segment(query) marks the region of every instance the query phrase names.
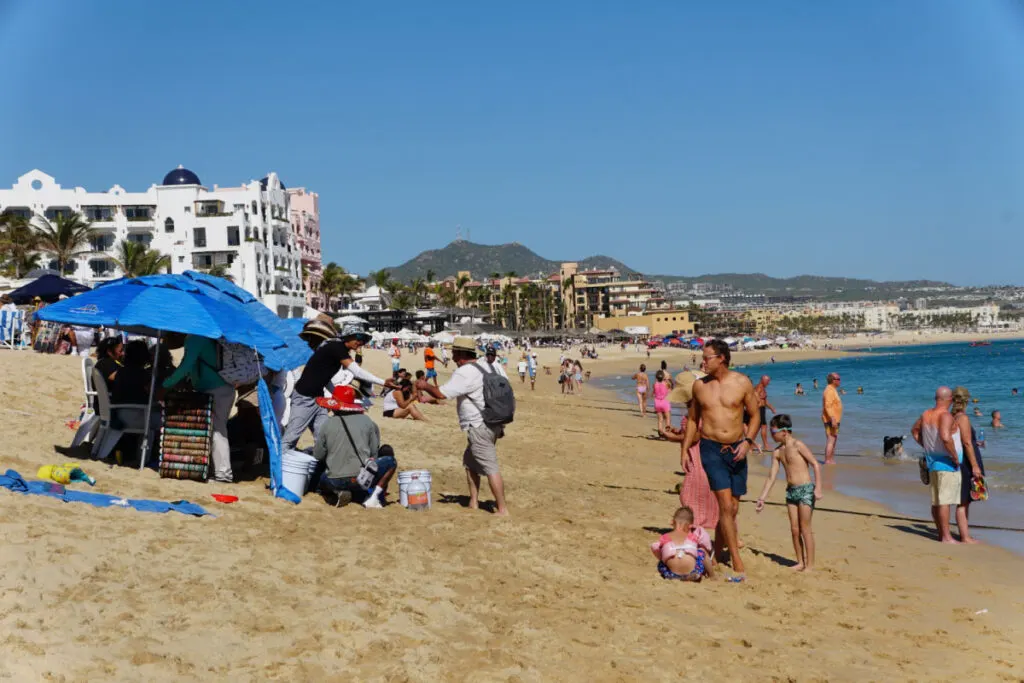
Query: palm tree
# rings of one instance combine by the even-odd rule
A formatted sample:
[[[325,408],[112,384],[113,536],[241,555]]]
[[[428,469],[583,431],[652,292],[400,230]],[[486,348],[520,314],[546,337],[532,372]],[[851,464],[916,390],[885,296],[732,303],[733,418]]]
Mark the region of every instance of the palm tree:
[[[326,298],[327,302],[327,308],[333,311],[332,299],[340,294],[346,282],[351,280],[344,268],[333,262],[329,262],[324,268],[321,275],[320,286],[320,290]]]
[[[434,282],[436,276],[436,272],[432,269],[428,269],[425,275],[425,279],[428,284],[430,284]]]
[[[404,307],[396,306],[394,302],[396,295],[400,294],[406,294],[405,289],[401,283],[395,280],[389,280],[384,283],[383,291],[386,291],[388,295],[388,301],[390,301],[393,308],[397,309],[401,309]],[[405,304],[405,308],[409,307],[408,301],[413,297],[403,297],[401,301]],[[385,299],[382,295],[382,306]]]
[[[170,268],[171,262],[171,257],[153,249],[149,249],[144,243],[123,240],[117,244],[116,255],[113,259],[116,265],[122,270],[125,277],[136,277],[157,274]]]
[[[371,272],[369,276],[368,281],[378,288],[379,296],[379,304],[382,309],[386,307],[386,303],[384,293],[391,281],[390,272],[386,270],[380,270],[382,271]]]
[[[58,215],[52,222],[44,218],[39,218],[41,224],[36,227],[39,249],[45,253],[52,255],[57,262],[58,269],[63,275],[66,271],[67,266],[76,256],[89,252],[90,241],[96,236],[96,232],[91,226],[91,222],[84,219],[80,214],[74,213],[68,215]]]
[[[216,264],[202,271],[209,275],[222,278],[230,282],[234,282],[233,276],[230,272],[230,267],[225,264]]]
[[[15,279],[20,278],[22,273],[39,266],[39,255],[34,253],[38,247],[38,237],[26,218],[8,213],[0,214],[0,255],[10,260],[9,267],[13,269]]]

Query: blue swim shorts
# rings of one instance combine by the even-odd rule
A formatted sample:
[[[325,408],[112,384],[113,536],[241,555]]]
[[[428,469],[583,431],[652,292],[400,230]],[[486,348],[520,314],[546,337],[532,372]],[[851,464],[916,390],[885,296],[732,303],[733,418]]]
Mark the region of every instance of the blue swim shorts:
[[[436,378],[437,378],[437,373],[435,369],[431,368],[426,370],[425,376],[427,379]]]
[[[733,444],[724,444],[702,438],[700,442],[700,452],[702,466],[708,478],[711,490],[716,491],[730,489],[734,497],[741,497],[747,493],[747,484],[748,464],[746,458],[738,462],[732,461],[735,456],[734,450],[743,442],[739,440]]]

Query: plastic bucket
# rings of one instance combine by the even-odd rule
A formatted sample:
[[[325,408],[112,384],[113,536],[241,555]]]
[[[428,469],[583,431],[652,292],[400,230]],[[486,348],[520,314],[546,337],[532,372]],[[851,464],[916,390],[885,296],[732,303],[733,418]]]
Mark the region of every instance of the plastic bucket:
[[[300,497],[304,495],[308,486],[310,477],[317,464],[317,460],[303,451],[289,450],[282,453],[282,485],[290,491]]]
[[[398,473],[398,477],[400,504],[404,507],[409,507],[408,491],[409,486],[414,480],[423,484],[426,490],[427,502],[427,508],[431,507],[432,502],[431,487],[431,475],[429,471],[425,470],[413,470]]]

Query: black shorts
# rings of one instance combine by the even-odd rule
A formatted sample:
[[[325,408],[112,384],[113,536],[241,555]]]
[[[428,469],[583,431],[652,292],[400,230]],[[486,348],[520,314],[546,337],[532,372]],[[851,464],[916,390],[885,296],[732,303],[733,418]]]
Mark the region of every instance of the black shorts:
[[[383,412],[383,417],[388,418],[392,418],[394,415],[395,410],[386,410],[384,411]]]
[[[766,412],[767,410],[766,406],[759,407],[761,424],[763,426],[767,426],[767,416]]]

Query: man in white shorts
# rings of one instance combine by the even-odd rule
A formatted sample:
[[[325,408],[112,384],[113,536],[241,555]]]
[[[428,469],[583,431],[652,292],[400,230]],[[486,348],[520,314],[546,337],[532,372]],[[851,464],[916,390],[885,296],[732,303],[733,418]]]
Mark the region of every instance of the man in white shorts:
[[[962,446],[961,435],[950,412],[952,393],[949,387],[943,386],[936,390],[934,407],[925,411],[911,429],[914,439],[924,448],[931,492],[931,510],[941,543],[959,543],[951,536],[949,523],[950,517],[950,506],[959,506],[961,495],[961,479],[960,464],[962,457]]]

